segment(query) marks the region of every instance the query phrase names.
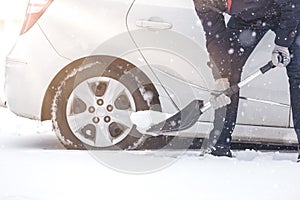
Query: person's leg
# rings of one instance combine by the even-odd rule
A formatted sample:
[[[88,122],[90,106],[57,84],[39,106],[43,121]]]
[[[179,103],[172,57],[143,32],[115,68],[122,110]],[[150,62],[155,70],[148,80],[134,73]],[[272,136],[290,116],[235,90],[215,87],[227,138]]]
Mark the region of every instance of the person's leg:
[[[294,44],[292,45],[290,49],[292,54],[292,58],[291,62],[287,67],[287,73],[289,78],[290,90],[290,97],[292,110],[294,127],[297,135],[299,145],[300,147],[300,25],[298,28],[298,35],[296,36]]]
[[[232,49],[227,53],[231,54],[231,69],[230,84],[233,85],[239,83],[241,79],[241,75],[243,67],[251,53],[262,38],[269,29],[259,29],[255,30],[252,26],[248,26],[237,20],[232,17],[230,21],[229,20],[227,31],[228,31],[229,37],[232,41]],[[232,138],[232,134],[235,127],[239,102],[239,92],[231,97],[231,104],[227,105],[227,106],[217,110],[215,110],[215,116],[213,124],[214,126],[210,133],[208,142],[208,146],[213,147],[212,154],[218,156],[231,156],[230,149],[231,142]]]

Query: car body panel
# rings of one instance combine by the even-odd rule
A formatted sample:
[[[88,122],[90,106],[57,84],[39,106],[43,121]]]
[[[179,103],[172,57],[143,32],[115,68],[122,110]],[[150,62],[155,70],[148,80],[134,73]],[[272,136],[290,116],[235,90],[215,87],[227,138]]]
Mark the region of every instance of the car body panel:
[[[40,119],[41,113],[41,109],[44,95],[51,81],[56,75],[58,69],[68,64],[71,60],[59,56],[49,43],[47,39],[38,26],[34,26],[28,34],[25,34],[19,37],[13,48],[8,55],[6,59],[5,86],[5,90],[7,101],[7,105],[9,109],[18,115],[34,119]]]
[[[126,21],[125,21],[127,12],[133,0],[124,0],[120,1],[114,0],[87,0],[83,2],[79,0],[59,0],[58,2],[54,1],[47,10],[47,11],[38,22],[49,40],[53,46],[60,54],[73,60],[93,54],[94,50],[98,48],[103,43],[123,33],[127,34]],[[110,51],[117,51],[118,46],[114,46]],[[112,52],[114,55],[118,52]]]

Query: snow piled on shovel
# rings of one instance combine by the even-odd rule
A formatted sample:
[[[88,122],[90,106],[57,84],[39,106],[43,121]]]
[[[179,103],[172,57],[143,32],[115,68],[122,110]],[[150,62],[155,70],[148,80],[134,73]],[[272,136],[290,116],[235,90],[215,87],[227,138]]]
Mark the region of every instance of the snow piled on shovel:
[[[137,130],[141,132],[141,133],[155,135],[155,136],[158,134],[146,132],[152,125],[157,124],[167,119],[173,115],[171,114],[155,111],[150,110],[146,110],[144,111],[132,112],[130,118],[133,124],[134,124],[137,126]]]

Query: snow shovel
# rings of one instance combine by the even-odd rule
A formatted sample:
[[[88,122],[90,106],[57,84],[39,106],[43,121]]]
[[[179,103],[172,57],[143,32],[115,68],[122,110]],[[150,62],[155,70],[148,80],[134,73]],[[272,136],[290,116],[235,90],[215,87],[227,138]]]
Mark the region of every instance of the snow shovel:
[[[197,122],[199,117],[206,111],[210,108],[212,103],[208,102],[204,104],[203,100],[196,99],[191,102],[185,107],[172,116],[158,123],[151,126],[151,127],[145,131],[151,134],[152,133],[159,135],[165,133],[185,130],[193,126]],[[219,95],[224,94],[229,97],[238,92],[244,86],[251,82],[251,81],[275,67],[271,60],[269,63],[262,67],[254,73],[236,85],[232,86]]]

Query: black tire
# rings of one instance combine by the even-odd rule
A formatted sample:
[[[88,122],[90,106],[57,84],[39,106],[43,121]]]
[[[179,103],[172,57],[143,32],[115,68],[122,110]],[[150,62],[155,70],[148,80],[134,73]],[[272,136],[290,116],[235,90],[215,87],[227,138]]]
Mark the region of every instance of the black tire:
[[[71,149],[126,149],[137,148],[141,140],[142,135],[136,129],[134,125],[127,121],[126,114],[134,111],[149,110],[161,111],[161,109],[158,92],[147,76],[138,68],[124,60],[108,56],[93,56],[87,58],[81,59],[71,64],[73,70],[66,73],[62,73],[59,86],[53,99],[52,110],[52,120],[54,129],[59,139],[66,148]],[[118,112],[124,114],[124,119],[127,123],[120,121]],[[108,90],[117,88],[119,94],[110,95],[112,91]],[[152,95],[152,99],[145,99],[145,93]],[[111,97],[111,102],[108,101]]]

